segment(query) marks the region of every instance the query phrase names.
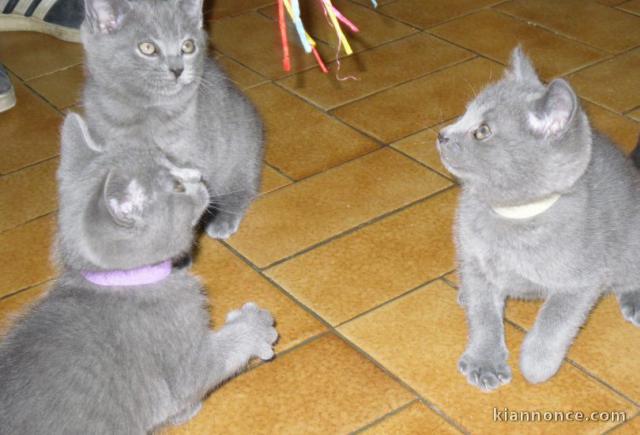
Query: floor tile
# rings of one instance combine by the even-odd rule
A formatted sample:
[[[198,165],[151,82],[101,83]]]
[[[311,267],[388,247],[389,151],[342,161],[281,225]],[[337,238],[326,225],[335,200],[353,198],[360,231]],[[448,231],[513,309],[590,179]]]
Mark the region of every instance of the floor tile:
[[[619,5],[618,8],[624,11],[629,12],[630,12],[636,15],[640,15],[640,0],[630,0],[632,1],[625,2]]]
[[[630,71],[640,71],[640,47],[606,61],[580,71],[570,76],[571,83],[581,96],[601,104],[617,112],[624,112],[632,109],[640,105],[640,74],[631,74]]]
[[[82,65],[77,65],[72,67],[39,77],[27,82],[28,85],[53,105],[59,109],[63,109],[73,105],[79,103],[84,83],[84,73]]]
[[[457,191],[449,190],[346,236],[336,240],[270,269],[266,273],[304,304],[311,308],[331,324],[336,325],[424,283],[448,272],[454,268],[454,249],[451,230],[455,208],[457,204]]]
[[[252,206],[239,231],[228,241],[232,246],[258,266],[264,267],[382,214],[403,206],[449,186],[450,182],[394,151],[389,149],[382,149],[352,162],[259,198]]]
[[[262,175],[262,181],[260,193],[262,194],[270,192],[278,189],[291,183],[289,179],[268,165],[264,165]]]
[[[629,0],[596,0],[598,4],[599,3],[608,6],[615,6],[620,5],[628,1]]]
[[[506,431],[521,433],[567,432],[600,433],[616,425],[608,422],[589,422],[507,423],[494,419],[494,410],[541,411],[623,411],[630,415],[637,411],[633,406],[571,365],[566,363],[551,381],[536,385],[526,383],[517,366],[522,333],[507,323],[506,327],[507,343],[510,350],[510,362],[513,372],[512,382],[490,394],[484,393],[469,385],[464,377],[457,372],[457,361],[464,350],[467,339],[467,330],[463,310],[457,305],[455,290],[439,281],[378,309],[339,328],[340,332],[408,384],[445,414],[458,422],[471,433],[496,433]]]
[[[205,19],[217,19],[230,16],[238,15],[250,11],[257,10],[257,9],[268,5],[274,3],[274,0],[214,0],[212,6],[213,6],[205,15]]]
[[[29,307],[45,294],[51,284],[47,283],[42,285],[37,286],[0,300],[0,340],[9,331],[15,320],[28,311]]]
[[[620,435],[635,435],[640,433],[640,416],[636,416],[636,417],[624,424],[614,430],[611,434]]]
[[[0,234],[0,258],[11,259],[11,261],[0,262],[0,297],[10,294],[17,291],[46,281],[54,277],[55,273],[53,266],[50,261],[50,250],[52,245],[55,226],[55,216],[51,214],[34,220],[24,225],[9,230]]]
[[[631,120],[625,117],[605,109],[597,105],[584,100],[582,104],[589,116],[592,126],[599,130],[613,140],[616,144],[625,154],[629,154],[635,147],[638,141],[640,130],[640,123]]]
[[[603,50],[614,53],[620,52],[640,45],[640,17],[635,17],[627,13],[591,1],[575,0],[515,0],[498,5],[497,9],[507,13],[538,24],[557,32]],[[617,29],[613,33],[610,29]]]
[[[423,29],[428,28],[443,22],[472,12],[499,2],[499,0],[450,0],[446,2],[438,0],[398,0],[379,8],[381,12]]]
[[[32,32],[3,32],[0,41],[0,61],[12,72],[24,80],[26,80],[72,66],[81,63],[83,59],[83,49],[81,44],[66,42],[45,34]]]
[[[192,270],[203,282],[207,290],[211,306],[211,310],[214,327],[218,328],[224,323],[227,313],[240,307],[246,303],[252,301],[271,312],[277,323],[277,328],[280,335],[276,348],[278,352],[295,345],[306,339],[325,331],[325,326],[305,310],[299,306],[220,243],[203,235],[198,244],[198,251]]]
[[[213,393],[205,403],[201,412],[190,423],[167,433],[174,434],[212,433],[221,429],[228,434],[253,434],[348,433],[412,400],[412,395],[348,345],[333,335],[326,335],[315,341],[259,367],[227,383]]]
[[[629,117],[638,121],[640,121],[640,109],[633,111],[629,113],[628,114]]]
[[[219,56],[215,59],[218,63],[238,87],[243,90],[267,81],[267,79],[263,77],[228,57],[224,56]]]
[[[439,153],[436,146],[437,132],[432,129],[427,129],[392,144],[391,146],[412,157],[449,178],[454,178],[443,165],[441,161]]]
[[[297,180],[325,170],[378,149],[376,142],[318,110],[306,102],[273,84],[265,84],[247,91],[248,96],[258,108],[265,124],[266,140],[266,161],[292,178]]]
[[[511,52],[516,45],[521,44],[536,66],[537,70],[544,79],[549,79],[553,77],[565,74],[585,65],[596,61],[604,57],[604,53],[575,41],[557,35],[538,26],[489,10],[476,13],[450,22],[429,30],[433,33],[455,43],[463,46],[504,64],[507,63]]]
[[[402,434],[406,435],[435,434],[459,434],[460,432],[422,403],[415,402],[398,413],[393,415],[374,425],[363,432],[364,434],[369,435]]]
[[[295,37],[295,33],[289,32],[289,45],[292,71],[288,72],[284,71],[282,65],[282,52],[276,23],[268,18],[255,12],[214,21],[210,23],[210,38],[214,47],[224,54],[266,77],[273,79],[316,66],[314,55],[306,54]],[[318,42],[318,50],[324,59],[329,59],[334,51],[324,43]],[[251,34],[251,38],[246,37]]]
[[[615,296],[609,295],[603,299],[590,315],[588,321],[577,337],[568,355],[571,360],[575,361],[582,367],[599,378],[605,380],[611,386],[636,402],[640,404],[640,373],[635,366],[628,362],[640,360],[640,329],[623,319]],[[541,307],[541,302],[510,300],[507,307],[506,316],[525,328],[530,330]]]
[[[464,112],[466,103],[485,85],[501,76],[502,66],[483,58],[477,58],[407,83],[341,107],[334,111],[335,115],[357,128],[368,133],[386,143],[398,140],[418,131],[450,119]]]
[[[341,63],[339,73],[324,74],[317,68],[283,79],[280,83],[324,108],[329,109],[426,74],[436,70],[472,57],[471,53],[425,34],[418,34],[344,59]],[[342,78],[352,76],[357,80],[339,80],[336,75]]]
[[[355,52],[374,47],[379,45],[408,35],[417,32],[413,28],[378,13],[370,7],[359,5],[347,0],[332,0],[332,4],[347,18],[360,29],[360,32],[352,32],[343,24],[342,29],[350,45]],[[328,43],[334,50],[333,54],[325,60],[332,61],[336,56],[336,50],[339,44],[335,32],[328,22],[320,2],[301,3],[305,29],[314,38]],[[273,19],[277,19],[277,6],[264,8],[263,13]]]
[[[0,176],[0,232],[34,218],[49,213],[57,208],[57,188],[55,175],[58,167],[58,159],[54,158],[45,162],[23,169],[5,176]]]
[[[62,120],[61,115],[39,97],[34,94],[19,81],[14,78],[13,83],[15,89],[17,104],[13,109],[0,114],[0,153],[2,157],[0,161],[0,174],[5,174],[19,169],[31,164],[48,159],[57,155],[59,151],[59,130]]]

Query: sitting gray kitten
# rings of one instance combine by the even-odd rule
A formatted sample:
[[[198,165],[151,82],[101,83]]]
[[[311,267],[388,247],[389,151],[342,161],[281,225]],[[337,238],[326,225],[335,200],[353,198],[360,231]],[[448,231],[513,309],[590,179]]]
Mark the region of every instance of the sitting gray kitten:
[[[103,153],[87,135],[86,125],[78,115],[70,114],[65,121],[62,134],[63,150],[59,172],[60,200],[58,251],[64,270],[46,297],[18,322],[0,346],[0,434],[144,434],[162,425],[186,421],[199,410],[201,401],[207,392],[242,369],[252,357],[273,358],[272,346],[277,336],[270,313],[250,303],[228,314],[226,324],[217,332],[210,330],[206,296],[199,281],[184,269],[172,269],[171,260],[189,250],[193,242],[194,226],[207,206],[208,195],[198,170],[174,167],[155,147],[113,144]]]
[[[592,129],[571,87],[564,80],[556,79],[547,86],[542,84],[526,56],[518,48],[513,52],[510,68],[503,79],[482,91],[470,104],[466,112],[456,123],[445,128],[439,134],[438,145],[443,163],[462,183],[455,232],[461,282],[459,300],[466,310],[469,327],[469,344],[459,363],[459,369],[471,383],[484,390],[494,389],[511,380],[503,329],[504,300],[509,296],[520,298],[544,298],[545,302],[521,349],[520,368],[526,379],[534,383],[546,381],[557,372],[568,349],[589,312],[603,292],[612,290],[617,293],[624,318],[640,327],[640,269],[637,264],[640,253],[640,174],[609,140]]]
[[[235,233],[247,208],[258,192],[263,151],[262,124],[253,106],[236,88],[208,55],[206,33],[203,29],[202,0],[85,0],[86,17],[81,29],[87,75],[83,101],[90,132],[98,143],[107,143],[113,138],[149,138],[180,164],[200,169],[211,195],[211,206],[216,214],[206,227],[206,231],[211,237],[224,239]]]

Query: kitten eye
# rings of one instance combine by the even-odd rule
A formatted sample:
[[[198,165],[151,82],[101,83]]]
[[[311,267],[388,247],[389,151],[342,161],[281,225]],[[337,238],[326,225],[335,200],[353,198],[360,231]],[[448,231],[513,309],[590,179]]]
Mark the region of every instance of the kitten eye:
[[[151,42],[143,42],[138,45],[138,47],[141,53],[147,56],[151,56],[155,54],[156,54],[157,50],[156,45]]]
[[[184,184],[178,180],[174,180],[174,184],[173,188],[174,192],[179,193],[184,193],[186,190]]]
[[[492,134],[491,130],[488,125],[483,123],[473,132],[473,135],[476,140],[483,140],[488,138]]]
[[[184,41],[181,48],[182,52],[186,54],[190,54],[194,52],[195,50],[195,44],[193,40],[191,39],[187,39],[189,40]]]

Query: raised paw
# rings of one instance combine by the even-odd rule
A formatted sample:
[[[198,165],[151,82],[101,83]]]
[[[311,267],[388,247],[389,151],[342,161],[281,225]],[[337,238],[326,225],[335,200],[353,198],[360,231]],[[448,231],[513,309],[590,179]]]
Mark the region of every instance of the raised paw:
[[[624,293],[618,295],[619,304],[624,318],[636,326],[640,327],[640,289],[632,292]]]
[[[551,378],[559,369],[566,353],[566,347],[559,344],[554,344],[552,338],[548,337],[541,337],[532,332],[530,332],[525,339],[521,347],[520,360],[520,368],[523,375],[528,382],[533,383],[539,383],[544,382]]]
[[[232,311],[227,315],[226,324],[240,329],[238,343],[247,350],[250,356],[255,356],[263,360],[268,360],[274,357],[273,345],[277,340],[278,334],[274,327],[274,320],[269,311],[259,308],[254,302],[248,302],[241,309]]]
[[[467,353],[465,353],[460,359],[458,363],[458,368],[461,373],[466,376],[468,382],[484,391],[490,391],[494,390],[502,385],[510,382],[512,377],[511,370],[505,360],[493,360],[482,358],[477,358]]]
[[[239,227],[241,219],[241,216],[226,214],[228,213],[220,213],[210,222],[206,225],[206,232],[209,237],[216,239],[227,239],[237,231]]]

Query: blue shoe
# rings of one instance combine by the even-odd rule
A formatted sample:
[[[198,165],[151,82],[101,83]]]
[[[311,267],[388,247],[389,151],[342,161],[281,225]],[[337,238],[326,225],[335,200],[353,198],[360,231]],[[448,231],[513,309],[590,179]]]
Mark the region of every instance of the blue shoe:
[[[16,102],[15,93],[14,88],[11,82],[8,74],[2,65],[0,63],[0,113],[8,110],[15,106]]]
[[[84,17],[84,0],[0,0],[0,31],[33,31],[48,34],[62,40],[73,42],[80,42],[80,34],[79,29]]]

